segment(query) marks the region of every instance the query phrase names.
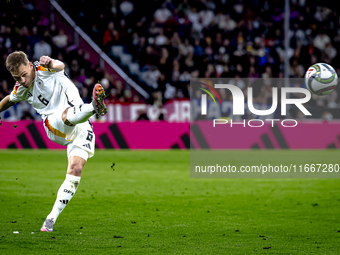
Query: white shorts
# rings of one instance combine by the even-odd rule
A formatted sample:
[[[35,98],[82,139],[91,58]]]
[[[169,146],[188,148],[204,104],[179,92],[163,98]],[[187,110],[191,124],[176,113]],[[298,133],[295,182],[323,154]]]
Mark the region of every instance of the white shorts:
[[[83,123],[78,124],[72,127],[65,124],[62,120],[62,112],[58,111],[51,115],[45,117],[43,124],[46,132],[49,139],[56,143],[67,147],[67,156],[80,156],[86,160],[94,155],[95,145],[95,135],[90,120]]]

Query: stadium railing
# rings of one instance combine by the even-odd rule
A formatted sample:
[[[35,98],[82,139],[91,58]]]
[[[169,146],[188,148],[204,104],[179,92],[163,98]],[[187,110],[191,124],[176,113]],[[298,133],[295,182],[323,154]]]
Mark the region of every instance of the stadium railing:
[[[50,20],[50,22],[56,24],[58,28],[63,28],[65,34],[69,37],[69,41],[74,42],[74,46],[81,48],[85,51],[89,53],[91,62],[100,65],[100,67],[111,75],[112,75],[114,80],[119,80],[131,87],[140,94],[143,98],[148,99],[149,95],[146,91],[128,76],[107,54],[103,52],[99,46],[83,31],[63,9],[56,0],[34,0],[32,1],[36,8],[43,12]]]

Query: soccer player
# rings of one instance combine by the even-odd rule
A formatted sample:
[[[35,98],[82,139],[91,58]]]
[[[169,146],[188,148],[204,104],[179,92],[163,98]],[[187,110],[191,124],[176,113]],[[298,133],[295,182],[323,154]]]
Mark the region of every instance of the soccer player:
[[[17,51],[10,54],[6,60],[6,67],[16,81],[13,91],[0,102],[0,113],[16,103],[22,101],[27,101],[42,117],[45,130],[49,139],[61,145],[67,146],[67,150],[68,164],[66,177],[59,189],[56,200],[51,212],[47,217],[41,229],[42,232],[51,232],[58,217],[75,193],[79,184],[83,168],[88,158],[90,158],[94,155],[95,143],[95,137],[91,123],[89,119],[92,115],[102,116],[106,114],[107,110],[104,104],[105,93],[103,88],[100,84],[96,84],[93,91],[93,99],[92,103],[84,104],[75,85],[73,84],[64,71],[65,63],[47,56],[42,56],[39,61],[33,63],[29,61],[26,54],[21,51]]]

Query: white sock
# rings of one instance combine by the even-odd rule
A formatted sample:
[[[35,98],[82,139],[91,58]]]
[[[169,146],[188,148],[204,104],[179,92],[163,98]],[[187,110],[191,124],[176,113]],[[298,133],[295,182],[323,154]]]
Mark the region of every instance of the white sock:
[[[94,110],[93,105],[91,102],[90,104],[86,104],[78,105],[72,107],[68,109],[67,114],[67,119],[70,123],[74,125],[85,122],[86,121],[94,114]]]
[[[53,219],[55,223],[57,218],[69,202],[73,196],[76,191],[79,184],[81,178],[77,176],[66,174],[66,178],[65,180],[60,187],[58,191],[57,198],[51,212],[50,213],[47,217],[47,219]]]

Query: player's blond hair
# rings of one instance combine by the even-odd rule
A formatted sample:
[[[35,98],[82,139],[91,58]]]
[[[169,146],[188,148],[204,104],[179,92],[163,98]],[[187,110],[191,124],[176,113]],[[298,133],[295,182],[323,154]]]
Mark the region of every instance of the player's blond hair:
[[[26,66],[29,64],[29,61],[26,54],[24,52],[20,51],[16,51],[10,54],[9,54],[6,60],[6,67],[9,72],[14,73],[18,72],[19,67],[23,64]]]

